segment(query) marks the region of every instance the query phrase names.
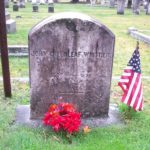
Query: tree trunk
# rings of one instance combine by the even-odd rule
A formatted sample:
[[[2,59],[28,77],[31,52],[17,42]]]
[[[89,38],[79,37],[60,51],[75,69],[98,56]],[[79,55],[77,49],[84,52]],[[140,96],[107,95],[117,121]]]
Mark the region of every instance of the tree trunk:
[[[146,15],[150,15],[150,1],[147,6],[146,13]]]
[[[78,3],[80,1],[78,0],[72,0],[72,3]]]
[[[123,15],[124,14],[125,4],[125,0],[117,0],[117,14]]]
[[[133,9],[132,7],[133,10],[133,13],[139,15],[140,11],[140,4],[141,0],[134,0],[132,1],[133,7],[132,5]]]
[[[115,0],[110,0],[109,5],[110,8],[114,8],[115,6]]]
[[[127,7],[128,8],[130,9],[132,5],[132,0],[128,0]]]

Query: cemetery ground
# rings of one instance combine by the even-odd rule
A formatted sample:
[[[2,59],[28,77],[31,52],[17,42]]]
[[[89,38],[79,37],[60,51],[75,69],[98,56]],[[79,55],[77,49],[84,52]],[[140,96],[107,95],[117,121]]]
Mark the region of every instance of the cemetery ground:
[[[2,83],[1,85],[0,94],[1,92],[0,101],[0,123],[1,121],[0,128],[0,149],[3,150],[41,150],[41,149],[45,150],[49,150],[53,149],[58,150],[102,150],[134,150],[132,149],[139,150],[150,150],[150,130],[149,132],[150,124],[150,102],[149,95],[150,91],[149,87],[150,81],[144,80],[143,84],[144,86],[144,99],[145,97],[144,111],[138,113],[132,112],[130,116],[125,110],[122,110],[126,108],[120,104],[119,100],[121,95],[119,87],[117,85],[117,81],[113,81],[111,98],[111,102],[119,104],[119,110],[122,111],[122,116],[124,120],[124,123],[120,125],[114,125],[106,127],[92,129],[88,134],[79,133],[76,137],[75,135],[72,140],[72,144],[69,144],[65,137],[61,134],[57,134],[49,130],[45,129],[41,127],[33,128],[25,126],[17,125],[14,123],[15,115],[15,109],[18,104],[29,104],[29,85],[26,83],[12,82],[13,92],[13,97],[10,99],[5,99],[3,96]]]
[[[113,125],[106,127],[92,129],[90,133],[86,134],[80,133],[72,138],[72,144],[69,144],[63,135],[55,133],[47,129],[41,127],[35,128],[28,127],[15,124],[15,109],[18,104],[29,104],[30,99],[29,96],[29,83],[24,82],[12,81],[12,98],[4,98],[2,82],[0,82],[0,122],[0,150],[28,150],[49,150],[47,149],[65,150],[69,149],[76,150],[126,150],[149,150],[150,148],[150,87],[149,89],[150,79],[143,78],[144,102],[144,111],[136,113],[132,111],[128,114],[128,109],[120,103],[120,100],[122,93],[121,89],[117,85],[118,80],[114,79],[112,80],[111,95],[110,102],[118,105],[123,120],[123,124]],[[83,4],[77,4],[73,5],[69,4],[55,4],[55,12],[72,11],[82,12],[100,21],[109,27],[116,36],[116,40],[114,58],[113,77],[119,76],[122,74],[123,70],[131,56],[136,44],[136,40],[129,36],[127,32],[128,27],[134,26],[136,28],[143,30],[149,30],[150,22],[149,16],[146,16],[142,11],[140,15],[136,16],[132,14],[131,10],[126,10],[124,16],[116,15],[116,10],[104,7],[93,7]],[[11,15],[11,17],[15,19],[17,24],[17,34],[8,34],[8,45],[18,45],[22,44],[27,45],[27,36],[29,31],[33,25],[50,15],[47,11],[47,6],[40,6],[39,13],[32,13],[32,9],[30,4],[27,4],[25,9],[22,9],[18,12],[12,12],[12,7],[8,9]],[[11,77],[28,77],[28,57],[10,57],[10,63]],[[142,76],[145,77],[150,76],[150,46],[140,41],[140,47],[142,70]],[[21,16],[21,18],[16,18],[16,16]]]

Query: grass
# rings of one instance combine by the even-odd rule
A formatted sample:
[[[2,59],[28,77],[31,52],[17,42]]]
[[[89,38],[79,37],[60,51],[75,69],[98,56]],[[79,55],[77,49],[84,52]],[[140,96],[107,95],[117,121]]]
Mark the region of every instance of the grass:
[[[139,31],[142,33],[148,36],[150,36],[150,30],[146,30],[148,31],[141,31],[143,32]]]
[[[150,81],[144,80],[144,90],[145,104],[144,111],[139,113],[132,112],[130,118],[126,117],[128,116],[123,113],[127,111],[125,107],[120,104],[119,100],[121,96],[120,88],[117,85],[117,81],[113,80],[111,96],[111,102],[118,104],[122,113],[122,117],[124,118],[124,124],[120,125],[114,125],[106,127],[100,128],[95,128],[91,130],[91,132],[85,135],[85,134],[80,133],[72,138],[72,144],[69,144],[68,142],[62,134],[57,134],[53,132],[49,129],[40,127],[36,128],[33,128],[25,126],[18,125],[14,123],[15,117],[15,109],[18,104],[29,104],[29,85],[26,83],[12,82],[13,92],[13,97],[10,99],[5,99],[3,96],[2,85],[0,85],[1,89],[0,90],[0,122],[1,122],[0,127],[0,150],[42,150],[40,149],[46,150],[50,149],[61,150],[104,150],[142,150],[150,150],[150,131],[149,133],[150,125],[150,102],[149,95],[150,91],[149,87]]]
[[[93,129],[89,134],[85,135],[81,133],[72,139],[72,144],[69,144],[62,134],[57,134],[46,128],[38,127],[40,128],[32,128],[25,126],[17,125],[14,123],[15,117],[15,109],[18,104],[30,104],[29,88],[29,84],[12,81],[12,89],[13,97],[10,99],[4,97],[2,84],[0,81],[0,150],[46,150],[50,149],[61,150],[150,150],[150,88],[150,80],[143,80],[144,96],[144,111],[138,113],[132,112],[129,114],[126,107],[120,103],[120,100],[122,93],[121,89],[117,85],[117,80],[112,80],[111,97],[111,103],[116,103],[119,107],[124,121],[124,125],[115,125],[107,127]],[[133,26],[136,28],[143,30],[149,30],[150,22],[149,16],[146,16],[143,11],[139,16],[132,15],[131,10],[126,10],[124,16],[116,15],[116,10],[103,7],[91,7],[87,5],[81,4],[69,5],[71,4],[55,4],[55,12],[74,11],[85,13],[102,22],[112,30],[116,37],[115,52],[114,59],[113,76],[121,75],[123,69],[126,65],[135,47],[136,40],[126,34],[128,27]],[[40,13],[32,13],[32,9],[30,4],[27,4],[26,8],[22,9],[18,12],[12,12],[12,6],[9,10],[11,17],[15,19],[17,24],[17,34],[8,34],[8,44],[27,44],[27,35],[32,26],[47,16],[52,15],[47,13],[47,6],[40,6]],[[27,77],[29,72],[28,63],[28,57],[19,58],[21,57],[10,57],[10,68],[12,77]],[[142,61],[143,76],[150,76],[150,47],[146,44],[140,41],[141,63]],[[22,18],[16,19],[15,16],[22,16]]]
[[[114,60],[113,71],[113,76],[119,76],[122,72],[123,69],[126,65],[131,56],[133,51],[135,48],[136,44],[136,40],[129,36],[127,33],[128,28],[132,26],[140,30],[148,30],[150,25],[150,20],[148,15],[147,15],[142,11],[140,15],[137,16],[133,15],[130,9],[126,9],[125,11],[125,15],[117,15],[116,13],[116,9],[115,9],[104,7],[96,6],[98,7],[92,7],[88,5],[84,4],[73,4],[75,5],[67,4],[55,4],[55,13],[63,12],[65,11],[69,11],[80,12],[88,15],[98,20],[107,26],[114,33],[116,37],[115,48]],[[19,12],[13,12],[11,7],[8,9],[10,13],[12,18],[16,20],[17,28],[17,32],[14,34],[8,34],[8,44],[11,45],[18,45],[23,44],[27,45],[28,43],[28,33],[33,26],[45,18],[53,14],[47,12],[47,6],[45,5],[40,5],[39,8],[39,13],[33,13],[32,10],[31,4],[28,3],[25,9],[20,9]],[[21,58],[13,59],[15,58],[10,58],[10,63],[11,75],[12,77],[19,76],[28,76],[28,58],[19,59]],[[143,76],[149,76],[150,74],[150,64],[149,66],[150,59],[149,54],[150,56],[150,46],[142,42],[140,42],[140,50],[141,56],[142,70]],[[16,16],[20,16],[23,18],[16,18]],[[17,59],[17,64],[16,62]]]

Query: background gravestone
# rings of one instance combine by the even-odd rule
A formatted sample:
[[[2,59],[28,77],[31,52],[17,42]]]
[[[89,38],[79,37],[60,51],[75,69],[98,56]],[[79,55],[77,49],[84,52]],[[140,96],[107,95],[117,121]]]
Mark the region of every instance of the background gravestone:
[[[82,113],[83,117],[102,116],[108,116],[110,91],[112,71],[113,58],[114,48],[114,43],[115,39],[114,35],[107,27],[85,15],[77,13],[68,13],[63,13],[52,16],[43,21],[38,24],[30,31],[29,36],[29,44],[30,66],[30,75],[31,97],[31,118],[34,119],[41,118],[47,110],[50,104],[54,102],[58,97],[62,96],[65,101],[70,102],[76,105],[77,109]]]
[[[5,8],[9,8],[9,0],[5,0],[4,3],[5,1]]]
[[[16,21],[10,18],[10,13],[6,10],[5,9],[5,13],[6,23],[7,33],[15,33],[16,31]]]
[[[25,8],[25,0],[19,0],[19,7],[21,8]]]

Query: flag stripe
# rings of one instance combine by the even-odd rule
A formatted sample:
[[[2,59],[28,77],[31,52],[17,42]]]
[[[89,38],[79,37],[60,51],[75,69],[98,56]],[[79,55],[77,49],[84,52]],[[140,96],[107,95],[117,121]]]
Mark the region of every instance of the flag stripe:
[[[132,89],[136,80],[137,76],[137,73],[135,73],[132,80],[130,87],[127,93],[124,97],[123,100],[124,103],[127,104],[129,98],[132,91]]]
[[[134,105],[133,106],[134,110],[137,110],[139,107],[141,99],[141,87],[140,90],[135,101]]]
[[[123,84],[119,82],[118,84],[122,89],[125,93],[126,88],[124,88],[124,86],[126,87],[126,85],[124,85]]]
[[[122,85],[125,90],[126,90],[127,86],[126,88],[126,85]]]
[[[131,75],[131,73],[129,72],[124,72],[123,75],[125,77],[127,77]]]
[[[137,72],[137,76],[133,86],[132,91],[130,95],[129,99],[127,103],[130,107],[131,105],[132,100],[133,102],[133,98],[135,94],[138,82],[139,82],[140,76]]]
[[[143,99],[143,91],[141,87],[141,92],[138,104],[136,108],[136,110],[140,109],[139,110],[143,108],[143,104],[142,106],[143,102],[142,103]]]
[[[129,81],[129,79],[120,79],[120,82],[123,82],[128,83]]]
[[[136,89],[134,95],[132,99],[132,101],[130,105],[130,106],[134,107],[133,106],[137,98],[138,95],[139,97],[139,94],[141,91],[140,87],[141,89],[141,77],[142,76],[138,75],[139,77],[138,86],[137,84]]]
[[[136,108],[140,99],[141,91],[141,87],[142,89],[141,85],[138,93],[138,94],[132,107],[134,108],[135,111],[136,109]]]
[[[126,69],[127,69],[131,70],[132,68],[132,66],[126,66],[125,70]]]

